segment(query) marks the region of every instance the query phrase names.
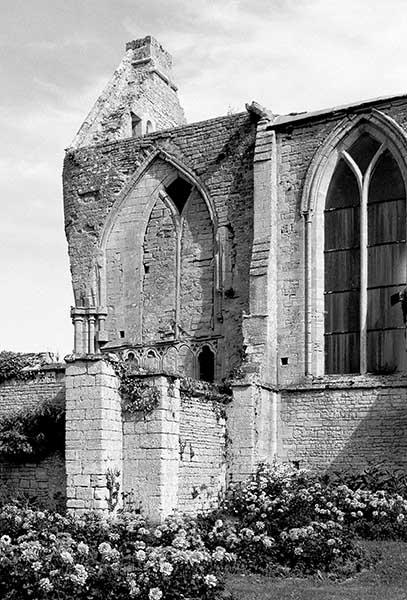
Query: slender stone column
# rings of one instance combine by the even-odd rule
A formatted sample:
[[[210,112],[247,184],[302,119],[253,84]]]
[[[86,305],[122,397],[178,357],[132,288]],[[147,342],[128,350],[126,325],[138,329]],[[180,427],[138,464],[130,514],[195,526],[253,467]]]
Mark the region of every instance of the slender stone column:
[[[88,350],[89,354],[95,354],[95,315],[90,314],[88,318]]]
[[[105,323],[107,315],[107,308],[103,307],[99,307],[97,311],[98,324],[96,336],[97,345],[95,351],[100,352],[100,347],[106,344],[109,339],[108,333],[105,329]]]
[[[83,349],[83,315],[79,314],[73,314],[74,332],[74,354],[82,354],[84,350]]]

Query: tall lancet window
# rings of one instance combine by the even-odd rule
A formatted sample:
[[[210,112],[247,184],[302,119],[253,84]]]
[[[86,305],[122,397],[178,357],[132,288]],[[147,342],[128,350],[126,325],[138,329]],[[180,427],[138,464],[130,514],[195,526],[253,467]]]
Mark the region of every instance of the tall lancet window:
[[[184,178],[178,176],[169,185],[162,189],[151,213],[144,237],[143,259],[144,265],[143,290],[143,343],[198,338],[213,335],[214,287],[214,230],[210,214],[204,199],[198,190]]]
[[[401,305],[392,302],[406,287],[406,192],[399,166],[386,145],[365,131],[353,144],[341,153],[328,190],[325,208],[325,373],[388,373],[407,369],[405,330]]]

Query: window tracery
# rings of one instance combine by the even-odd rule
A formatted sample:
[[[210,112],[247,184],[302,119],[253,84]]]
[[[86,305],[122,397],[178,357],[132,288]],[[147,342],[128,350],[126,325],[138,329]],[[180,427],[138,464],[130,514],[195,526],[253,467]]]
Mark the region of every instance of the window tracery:
[[[406,284],[406,192],[401,171],[386,142],[365,131],[350,145],[342,145],[333,175],[327,191],[324,215],[324,237],[325,373],[364,373],[368,372],[387,373],[406,369],[405,330],[400,309],[391,306],[391,297],[401,292]]]

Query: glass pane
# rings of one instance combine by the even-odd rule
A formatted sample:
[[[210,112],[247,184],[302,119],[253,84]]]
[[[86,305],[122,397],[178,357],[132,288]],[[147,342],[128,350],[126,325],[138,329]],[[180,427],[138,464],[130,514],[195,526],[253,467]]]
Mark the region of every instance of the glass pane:
[[[362,173],[366,173],[365,172],[374,156],[379,148],[381,144],[367,133],[363,133],[357,140],[350,148],[348,152],[355,161]]]
[[[353,206],[358,206],[360,202],[358,185],[354,174],[344,159],[340,159],[334,173],[328,190],[325,210],[328,210]]]
[[[368,318],[367,351],[368,371],[378,373],[388,373],[406,369],[406,356],[402,312],[400,303],[392,304],[391,298],[403,289],[406,283],[406,205],[404,183],[397,163],[387,150],[380,158],[374,171],[370,185],[368,203]]]
[[[360,229],[360,204],[359,189],[354,174],[342,158],[338,163],[328,190],[325,214],[325,251],[324,255],[325,267],[325,367],[327,373],[350,373],[359,371],[359,347],[360,253],[359,247]]]
[[[367,365],[368,371],[378,374],[390,374],[396,371],[407,371],[407,362],[406,343],[403,329],[399,330],[388,330],[372,332],[368,332],[367,337]]]
[[[369,191],[369,203],[382,202],[386,202],[399,199],[405,199],[405,188],[402,176],[400,170],[396,161],[387,149],[379,159],[371,179]]]
[[[360,212],[358,206],[345,209],[327,211],[325,214],[325,227],[326,231],[325,242],[325,251],[341,248],[346,249],[355,248],[359,247],[360,227],[360,223],[359,216]]]
[[[325,333],[336,333],[358,332],[360,327],[359,304],[359,291],[355,292],[331,293],[325,295]]]
[[[336,292],[350,290],[359,290],[360,282],[360,253],[359,248],[343,251],[334,251],[325,253],[325,292]]]
[[[329,374],[346,373],[358,373],[360,369],[359,356],[359,333],[325,335],[325,372]]]

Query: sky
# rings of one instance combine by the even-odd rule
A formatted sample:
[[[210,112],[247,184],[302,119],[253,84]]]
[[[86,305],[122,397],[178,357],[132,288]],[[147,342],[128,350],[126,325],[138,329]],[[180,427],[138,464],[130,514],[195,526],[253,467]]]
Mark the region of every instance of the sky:
[[[275,113],[312,110],[370,98],[407,92],[407,2],[401,0],[166,0],[0,0],[0,350],[57,352],[61,357],[72,351],[73,333],[68,311],[73,302],[64,229],[61,178],[64,153],[85,117],[120,61],[127,41],[153,34],[173,56],[175,78],[188,123],[243,110],[245,103],[255,100]]]

